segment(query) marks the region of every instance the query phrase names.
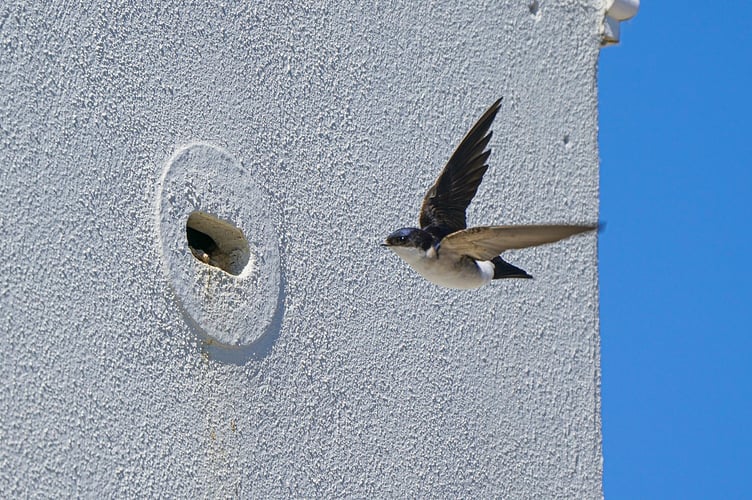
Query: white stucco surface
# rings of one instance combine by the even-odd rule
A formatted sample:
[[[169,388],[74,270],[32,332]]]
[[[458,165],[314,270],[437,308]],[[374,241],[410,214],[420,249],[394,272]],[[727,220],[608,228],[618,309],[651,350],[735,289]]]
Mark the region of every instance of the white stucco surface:
[[[468,128],[495,98],[505,97],[493,129],[491,166],[469,212],[470,224],[594,222],[598,219],[597,97],[596,70],[603,14],[600,0],[441,2],[252,2],[239,6],[195,1],[160,4],[107,1],[83,7],[8,1],[0,6],[0,233],[5,248],[0,263],[0,491],[11,496],[206,496],[598,498],[602,496],[596,234],[590,234],[549,246],[504,254],[537,279],[498,282],[477,291],[442,290],[423,280],[378,243],[393,229],[415,224],[422,196]],[[183,312],[160,246],[159,189],[166,162],[183,146],[197,142],[215,145],[230,154],[269,195],[278,242],[280,286],[270,327],[252,347],[233,357],[212,352]]]

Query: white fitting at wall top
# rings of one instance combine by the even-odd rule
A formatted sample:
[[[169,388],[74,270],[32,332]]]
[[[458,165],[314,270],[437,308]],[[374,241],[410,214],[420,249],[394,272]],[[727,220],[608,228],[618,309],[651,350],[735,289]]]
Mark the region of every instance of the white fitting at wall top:
[[[635,16],[639,8],[640,2],[639,0],[607,0],[606,15],[609,17],[618,21],[622,21],[627,20]]]
[[[602,43],[604,46],[618,43],[620,39],[620,22],[627,20],[635,16],[639,8],[640,0],[606,0],[606,9],[604,21],[604,26],[603,39]]]

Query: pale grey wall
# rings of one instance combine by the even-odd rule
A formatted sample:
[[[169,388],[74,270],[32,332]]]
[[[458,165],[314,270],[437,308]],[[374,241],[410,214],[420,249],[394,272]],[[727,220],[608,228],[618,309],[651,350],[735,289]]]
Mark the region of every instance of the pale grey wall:
[[[596,234],[551,246],[509,253],[508,258],[534,275],[536,280],[498,282],[476,292],[442,290],[424,281],[378,244],[391,229],[414,224],[421,197],[465,131],[495,98],[505,96],[494,130],[492,165],[469,213],[470,223],[594,222],[598,219],[597,64],[602,19],[601,0],[527,2],[511,0],[370,3],[250,2],[241,7],[189,1],[156,7],[149,3],[109,1],[83,8],[6,2],[0,7],[0,233],[4,250],[0,265],[0,419],[0,491],[13,495],[328,496],[471,496],[599,498],[602,490]],[[234,359],[202,348],[198,329],[188,325],[163,259],[158,196],[167,161],[181,146],[197,141],[219,146],[270,194],[269,217],[278,236],[281,294],[252,298],[280,302],[260,342]]]

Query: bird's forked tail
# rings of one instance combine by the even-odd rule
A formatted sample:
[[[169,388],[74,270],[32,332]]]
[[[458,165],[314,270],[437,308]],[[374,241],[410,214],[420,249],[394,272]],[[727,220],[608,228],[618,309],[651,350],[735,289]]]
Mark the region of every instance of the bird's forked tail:
[[[494,264],[494,274],[493,279],[519,278],[526,279],[532,279],[532,276],[525,271],[505,261],[499,256],[497,256],[490,261]]]

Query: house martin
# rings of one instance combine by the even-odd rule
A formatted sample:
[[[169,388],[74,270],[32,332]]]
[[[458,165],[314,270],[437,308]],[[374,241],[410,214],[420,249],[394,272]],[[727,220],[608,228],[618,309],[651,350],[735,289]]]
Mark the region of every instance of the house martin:
[[[390,249],[427,280],[442,287],[458,289],[469,289],[481,287],[496,279],[513,278],[533,278],[527,272],[503,260],[499,255],[506,250],[530,247],[555,242],[580,233],[597,229],[599,225],[544,225],[482,226],[467,228],[466,211],[477,190],[488,167],[487,162],[491,152],[488,146],[492,133],[489,129],[500,107],[500,98],[481,117],[463,139],[424,198],[419,216],[420,229],[412,227],[399,229],[390,234],[382,245]]]

